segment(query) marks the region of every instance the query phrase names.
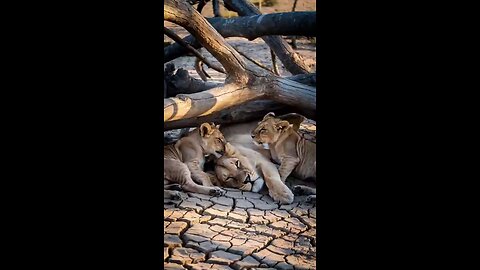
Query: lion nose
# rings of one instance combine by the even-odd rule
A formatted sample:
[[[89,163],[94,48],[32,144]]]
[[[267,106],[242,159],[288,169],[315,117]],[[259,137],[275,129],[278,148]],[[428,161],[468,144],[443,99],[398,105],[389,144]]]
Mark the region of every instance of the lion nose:
[[[250,175],[247,175],[246,179],[244,180],[244,184],[248,183],[249,181],[250,183]]]

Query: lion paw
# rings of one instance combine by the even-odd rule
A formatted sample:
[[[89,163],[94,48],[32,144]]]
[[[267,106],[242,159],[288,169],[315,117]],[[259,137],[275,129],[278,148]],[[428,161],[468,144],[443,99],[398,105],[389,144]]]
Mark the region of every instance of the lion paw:
[[[292,203],[294,199],[294,195],[291,191],[287,186],[284,186],[284,187],[274,190],[273,189],[269,190],[269,194],[275,202],[279,202],[281,204],[290,204]]]
[[[216,187],[215,187],[210,190],[209,195],[214,196],[221,196],[225,194],[226,193],[223,189]]]

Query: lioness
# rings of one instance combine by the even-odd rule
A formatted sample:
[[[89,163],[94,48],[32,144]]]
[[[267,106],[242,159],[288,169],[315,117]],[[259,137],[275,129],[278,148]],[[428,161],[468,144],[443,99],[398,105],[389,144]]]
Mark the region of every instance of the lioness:
[[[178,140],[176,143],[164,146],[164,180],[180,184],[181,188],[186,191],[217,196],[224,194],[224,190],[219,187],[214,187],[207,173],[202,170],[205,162],[205,156],[212,155],[219,157],[224,154],[226,141],[218,126],[216,126],[212,123],[203,123],[200,127],[194,130],[184,137]],[[167,197],[178,195],[177,193],[165,190],[163,194]]]
[[[215,172],[220,186],[237,188],[249,191],[257,192],[262,188],[265,182],[272,200],[285,204],[289,204],[293,202],[294,196],[291,190],[282,181],[275,165],[270,160],[270,153],[255,144],[252,139],[250,133],[258,122],[251,122],[253,123],[237,124],[222,128],[222,132],[228,141],[226,145],[226,150],[225,155],[215,161]]]
[[[215,160],[215,166],[216,184],[220,186],[240,189],[246,191],[259,192],[264,184],[264,180],[258,175],[254,161],[253,165],[248,159],[253,157],[250,154],[248,158],[241,154],[229,143],[227,143],[225,155],[220,158]]]
[[[255,142],[264,145],[265,149],[269,150],[273,161],[280,165],[278,170],[282,181],[285,182],[286,178],[291,174],[295,177],[304,180],[310,178],[316,179],[316,145],[300,136],[297,131],[300,124],[297,117],[297,122],[291,123],[283,118],[275,117],[275,114],[271,112],[264,116],[263,120],[259,122],[256,128],[252,131],[251,136]],[[315,190],[304,186],[296,186],[294,189],[295,193],[308,195],[309,194],[314,194]],[[315,196],[310,196],[308,200],[315,199]]]

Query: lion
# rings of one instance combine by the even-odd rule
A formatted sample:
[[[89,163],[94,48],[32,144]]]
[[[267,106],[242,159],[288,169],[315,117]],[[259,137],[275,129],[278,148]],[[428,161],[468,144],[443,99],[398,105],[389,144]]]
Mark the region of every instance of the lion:
[[[177,141],[176,143],[164,146],[164,180],[177,184],[185,191],[217,196],[223,195],[225,191],[219,187],[214,187],[209,175],[203,171],[206,156],[213,155],[218,158],[224,154],[226,141],[224,135],[220,132],[219,127],[212,123],[203,123],[196,129]],[[179,193],[171,190],[164,190],[164,194],[166,198],[178,198]],[[174,189],[178,189],[178,186],[173,185]],[[164,182],[164,188],[168,188]]]
[[[276,166],[270,160],[270,153],[254,143],[250,134],[258,122],[237,124],[222,128],[222,132],[227,140],[225,155],[215,161],[215,173],[219,186],[237,188],[248,191],[257,192],[266,184],[270,196],[275,201],[284,204],[289,204],[293,202],[294,195],[281,179]]]
[[[275,114],[271,112],[264,116],[263,120],[258,123],[257,127],[253,129],[251,136],[255,143],[263,145],[265,149],[269,150],[273,161],[281,166],[278,169],[282,182],[285,182],[286,178],[290,175],[303,180],[313,179],[316,180],[316,144],[305,139],[297,133],[301,122],[306,118],[297,114],[291,114],[281,117],[275,117]],[[316,199],[315,190],[304,186],[295,186],[294,190],[297,195],[311,195],[306,199],[310,201]]]

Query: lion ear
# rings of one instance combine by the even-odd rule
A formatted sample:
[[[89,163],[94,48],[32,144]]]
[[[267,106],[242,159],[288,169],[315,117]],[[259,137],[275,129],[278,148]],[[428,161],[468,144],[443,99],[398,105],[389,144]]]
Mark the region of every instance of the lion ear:
[[[279,130],[286,130],[289,126],[293,126],[287,121],[283,120],[284,121],[280,121],[275,124],[276,129]]]
[[[209,123],[203,123],[202,125],[201,123],[200,129],[200,133],[201,137],[206,137],[212,133],[213,132],[212,128]]]
[[[216,129],[220,129],[220,125],[216,125]]]
[[[285,120],[292,124],[293,124],[293,129],[297,131],[299,130],[301,124],[306,118],[303,116],[299,114],[294,113],[291,113],[280,116],[277,117],[280,119]]]
[[[275,117],[275,116],[274,112],[270,112],[264,116],[263,120],[265,120],[269,118]]]

